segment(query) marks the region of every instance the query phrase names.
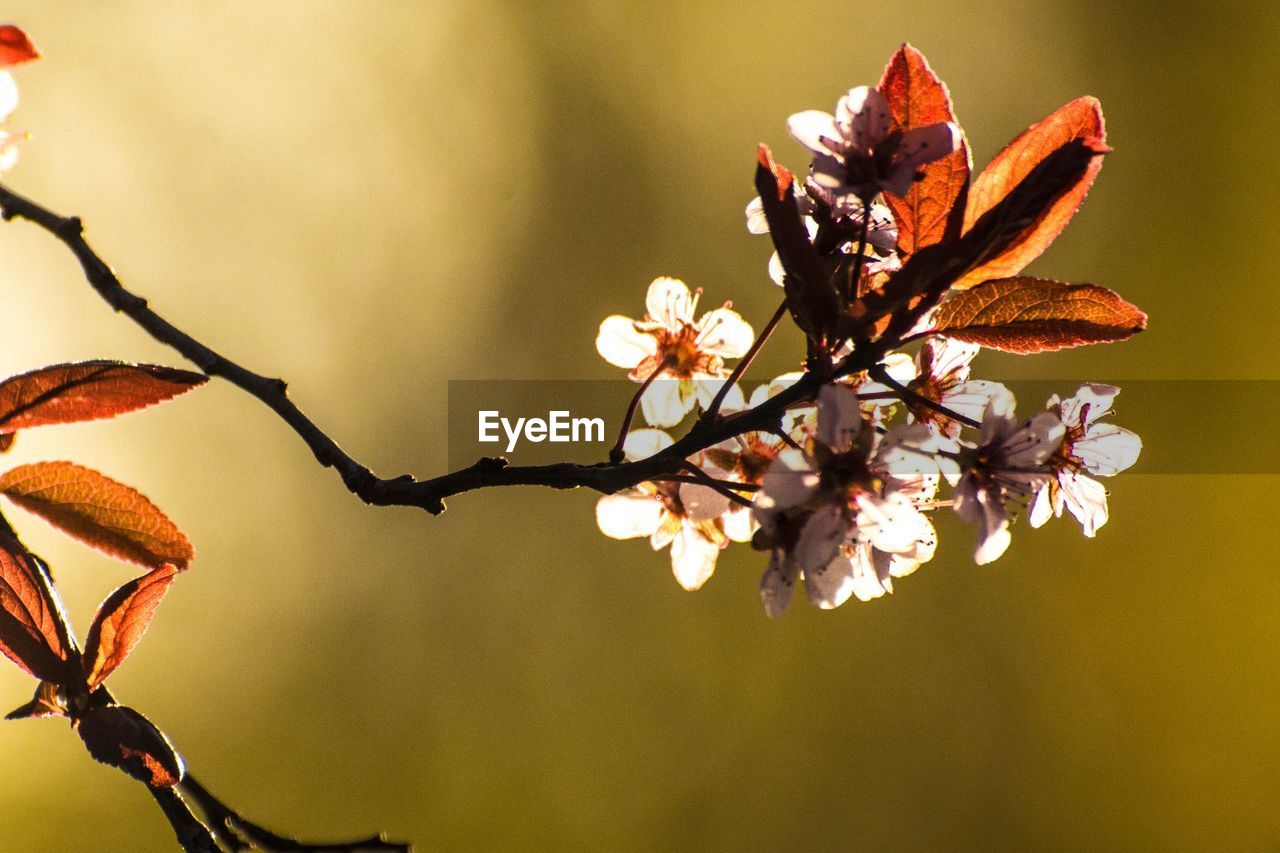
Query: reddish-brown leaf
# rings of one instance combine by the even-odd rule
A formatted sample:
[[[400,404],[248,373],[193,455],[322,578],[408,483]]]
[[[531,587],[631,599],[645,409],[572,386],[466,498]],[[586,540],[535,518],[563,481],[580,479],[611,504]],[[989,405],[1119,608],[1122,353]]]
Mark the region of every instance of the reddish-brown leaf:
[[[966,230],[997,203],[1048,155],[1070,141],[1078,139],[1099,150],[1105,150],[1105,128],[1100,103],[1092,97],[1082,97],[1065,105],[1018,136],[1000,152],[974,181],[969,194],[965,217]],[[987,280],[1015,275],[1044,251],[1061,232],[1084,200],[1102,164],[1102,157],[1095,157],[1073,188],[1057,199],[1047,211],[999,256],[970,271],[954,286],[963,290]]]
[[[83,659],[86,681],[90,690],[96,689],[119,666],[140,641],[177,573],[175,566],[163,566],[145,575],[126,583],[105,600],[95,616],[87,636]]]
[[[8,534],[0,533],[0,651],[37,678],[61,684],[66,683],[67,665],[67,651],[59,626],[65,626],[65,618],[52,597],[34,557],[19,543]]]
[[[77,729],[90,754],[95,760],[118,768],[152,787],[172,787],[181,781],[185,773],[184,763],[168,739],[143,715],[126,706],[109,705],[91,708],[77,722]]]
[[[10,720],[67,716],[67,708],[58,684],[48,681],[40,681],[31,700],[7,714],[4,719]]]
[[[946,234],[949,215],[968,184],[971,168],[971,157],[967,140],[962,138],[960,148],[948,156],[924,166],[920,180],[913,185],[904,198],[885,193],[885,199],[894,215],[898,228],[897,250],[905,258],[921,248],[941,241]],[[909,44],[904,44],[893,56],[878,87],[888,102],[897,128],[904,131],[942,122],[955,122],[950,96],[946,87],[933,71],[923,55]]]
[[[187,568],[195,554],[187,538],[166,515],[142,494],[91,469],[67,461],[35,463],[16,467],[0,476],[0,492],[22,508],[38,515],[67,534],[115,558],[152,568],[171,564],[182,570]]]
[[[1144,313],[1109,289],[1089,284],[1075,284],[1025,277],[989,281],[953,296],[936,310],[934,328],[946,336],[1009,352],[1025,354],[1126,339],[1145,328],[1147,319]]]
[[[0,26],[0,68],[11,66],[39,58],[40,54],[26,33],[16,25],[5,24]]]
[[[0,432],[11,433],[24,428],[108,418],[146,407],[173,397],[207,381],[207,377],[200,374],[154,365],[136,365],[107,361],[91,361],[50,366],[13,377],[0,383]]]

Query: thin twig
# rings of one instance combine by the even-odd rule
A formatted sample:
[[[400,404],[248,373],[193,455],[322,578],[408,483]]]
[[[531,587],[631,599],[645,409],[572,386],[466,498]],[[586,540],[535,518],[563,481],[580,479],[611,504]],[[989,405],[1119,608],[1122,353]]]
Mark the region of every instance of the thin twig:
[[[702,418],[714,418],[730,390],[741,378],[758,353],[763,347],[787,311],[787,303],[785,298],[764,328],[721,386],[705,412]]]
[[[209,829],[193,814],[185,801],[176,789],[164,787],[147,787],[165,814],[174,830],[178,841],[185,853],[221,853],[221,849],[218,845]]]
[[[625,414],[616,443],[611,449],[608,455],[610,463],[617,464],[623,461],[625,457],[624,445],[629,434],[632,421],[643,396],[655,380],[661,375],[668,365],[668,360],[664,359],[643,382],[631,400]]]
[[[560,489],[585,487],[609,494],[662,474],[677,473],[681,459],[745,432],[770,428],[790,404],[811,400],[823,381],[867,369],[883,355],[884,344],[864,345],[833,371],[807,374],[796,383],[755,408],[714,423],[699,422],[687,435],[648,459],[616,464],[583,465],[564,462],[541,466],[510,466],[503,458],[485,457],[465,468],[420,482],[408,474],[383,480],[346,453],[287,397],[285,381],[256,374],[206,346],[155,313],[144,299],[125,289],[111,269],[84,240],[80,219],[61,217],[0,185],[0,215],[7,220],[20,217],[35,223],[65,244],[79,260],[90,285],[114,309],[125,314],[160,343],[168,345],[209,375],[223,378],[260,400],[280,416],[304,441],[321,465],[337,469],[347,489],[370,505],[418,507],[436,515],[445,510],[444,499],[460,493],[488,487],[537,485]]]
[[[891,377],[883,365],[877,364],[868,369],[871,376],[891,388],[900,395],[905,402],[922,406],[951,419],[974,428],[981,428],[981,423],[975,420],[950,409],[940,403],[922,395],[903,385]]]
[[[195,778],[188,774],[179,785],[198,806],[209,821],[236,839],[228,844],[234,852],[255,849],[272,853],[356,853],[364,851],[391,851],[395,853],[411,853],[411,844],[387,841],[381,834],[358,840],[317,844],[299,841],[279,835],[244,818],[216,797]]]

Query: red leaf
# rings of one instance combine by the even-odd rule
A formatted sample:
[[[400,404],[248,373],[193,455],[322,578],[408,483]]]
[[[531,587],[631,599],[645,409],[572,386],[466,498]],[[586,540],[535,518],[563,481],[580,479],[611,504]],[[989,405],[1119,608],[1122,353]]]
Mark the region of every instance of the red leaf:
[[[65,685],[67,672],[67,649],[59,626],[65,626],[65,619],[49,590],[41,569],[27,550],[8,534],[0,533],[0,651],[32,675],[43,680]]]
[[[69,462],[42,462],[15,467],[0,477],[0,492],[22,508],[38,515],[67,534],[116,558],[151,568],[172,564],[181,570],[187,568],[195,554],[187,538],[166,515],[142,494],[95,471]]]
[[[12,433],[20,429],[108,418],[149,406],[185,392],[207,381],[207,377],[200,374],[154,365],[134,365],[109,361],[90,361],[81,363],[56,365],[35,370],[0,382],[0,432]]]
[[[961,197],[969,180],[971,163],[968,141],[962,138],[960,148],[948,156],[924,166],[923,177],[913,185],[904,198],[885,193],[885,200],[892,211],[898,226],[897,249],[904,259],[921,248],[940,242],[944,238],[952,209]],[[946,87],[933,71],[923,55],[909,44],[904,44],[893,56],[878,87],[888,102],[897,128],[904,131],[942,122],[955,122],[950,96]]]
[[[91,708],[76,723],[78,732],[92,757],[98,761],[118,768],[152,787],[172,787],[181,781],[185,773],[184,763],[168,739],[143,715],[126,706],[109,705]]]
[[[163,566],[122,586],[104,601],[94,618],[87,637],[83,658],[84,669],[88,686],[91,691],[100,685],[124,660],[140,641],[177,573],[174,566]]]
[[[5,24],[0,26],[0,68],[11,66],[39,58],[40,54],[26,33],[16,25]]]
[[[934,330],[946,336],[1009,352],[1025,354],[1125,339],[1146,328],[1147,315],[1109,289],[1089,284],[1072,284],[1042,279],[1017,277],[989,281],[954,296],[939,307],[935,315]]]
[[[974,181],[969,195],[965,217],[966,230],[995,205],[1047,156],[1068,142],[1078,139],[1101,151],[1105,151],[1105,129],[1100,103],[1092,97],[1082,97],[1067,104],[1025,131],[1006,146]],[[1045,250],[1065,227],[1086,196],[1101,166],[1102,158],[1096,157],[1075,185],[1058,199],[1020,238],[1009,245],[1002,254],[971,270],[954,285],[961,290],[986,280],[1014,276]]]
[[[765,144],[761,142],[758,146],[758,165],[774,176],[777,184],[777,198],[781,202],[793,188],[794,178],[794,173],[774,160],[770,148]]]

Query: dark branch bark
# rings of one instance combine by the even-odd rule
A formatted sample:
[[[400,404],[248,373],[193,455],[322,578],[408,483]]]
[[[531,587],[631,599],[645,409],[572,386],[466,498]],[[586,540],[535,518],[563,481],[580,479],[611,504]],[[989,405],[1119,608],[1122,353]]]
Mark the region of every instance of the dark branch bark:
[[[305,442],[321,465],[337,469],[347,489],[370,505],[418,507],[436,515],[445,510],[445,498],[476,489],[501,486],[542,486],[560,489],[585,487],[608,494],[660,475],[680,472],[681,460],[719,442],[748,431],[774,429],[788,405],[811,399],[824,380],[870,367],[878,361],[884,348],[872,345],[854,353],[830,376],[807,374],[794,385],[754,409],[710,422],[699,422],[688,434],[655,456],[640,461],[589,465],[566,463],[538,466],[510,466],[502,457],[485,457],[465,468],[427,480],[418,480],[409,474],[384,480],[349,455],[288,398],[286,382],[250,371],[197,340],[158,315],[143,298],[125,289],[109,265],[102,260],[84,239],[82,223],[77,217],[62,217],[0,185],[0,212],[5,220],[28,219],[60,240],[78,259],[91,286],[113,309],[126,315],[159,342],[168,345],[207,374],[227,380],[269,406]]]

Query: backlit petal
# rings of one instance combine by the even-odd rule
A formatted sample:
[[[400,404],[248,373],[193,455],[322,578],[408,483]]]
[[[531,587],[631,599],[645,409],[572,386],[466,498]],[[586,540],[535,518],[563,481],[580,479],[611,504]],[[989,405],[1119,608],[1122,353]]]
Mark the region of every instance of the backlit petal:
[[[599,529],[607,536],[617,539],[625,539],[649,536],[657,529],[663,509],[661,502],[655,496],[615,494],[602,497],[596,504],[596,518]]]
[[[681,280],[668,277],[659,277],[652,282],[646,295],[646,308],[650,317],[672,331],[679,331],[683,324],[692,322],[693,306],[693,298],[688,288]]]
[[[601,323],[596,341],[597,350],[610,364],[627,369],[635,368],[645,358],[656,354],[658,347],[657,339],[651,334],[638,330],[635,323],[632,319],[619,315],[611,315]]]

